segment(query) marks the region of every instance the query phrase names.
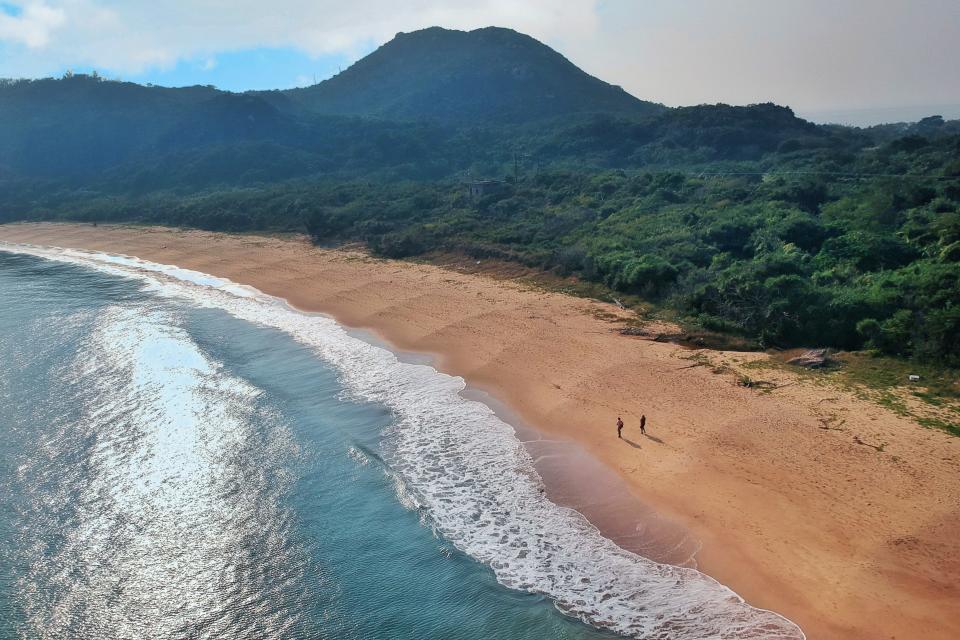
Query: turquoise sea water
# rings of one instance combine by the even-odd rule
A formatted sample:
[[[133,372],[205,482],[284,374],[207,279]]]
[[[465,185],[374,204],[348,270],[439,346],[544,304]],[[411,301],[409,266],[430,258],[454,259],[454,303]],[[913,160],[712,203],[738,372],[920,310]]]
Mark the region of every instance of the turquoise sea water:
[[[510,429],[482,404],[461,398],[462,382],[425,366],[400,362],[390,352],[352,337],[327,318],[298,313],[262,294],[209,276],[118,257],[11,247],[0,255],[0,638],[605,638],[619,634],[651,638],[803,638],[797,627],[777,615],[747,606],[736,595],[698,572],[654,563],[617,548],[576,513],[548,502],[527,453]]]

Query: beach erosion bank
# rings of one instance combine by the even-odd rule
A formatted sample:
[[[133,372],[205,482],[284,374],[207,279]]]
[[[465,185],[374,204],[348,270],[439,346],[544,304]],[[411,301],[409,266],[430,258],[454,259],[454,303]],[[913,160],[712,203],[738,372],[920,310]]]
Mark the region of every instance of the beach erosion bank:
[[[810,638],[952,638],[960,636],[960,616],[954,606],[960,594],[960,489],[955,481],[960,465],[960,439],[925,428],[836,389],[799,383],[765,394],[738,386],[731,377],[691,363],[691,350],[618,334],[616,318],[626,316],[612,305],[545,292],[530,287],[421,264],[373,259],[359,252],[318,249],[301,240],[149,228],[32,224],[0,226],[0,240],[127,254],[225,277],[287,300],[300,309],[328,313],[347,326],[371,330],[398,349],[434,354],[439,370],[464,377],[473,387],[489,392],[537,430],[558,439],[570,439],[619,475],[640,502],[691,531],[703,546],[697,557],[699,568],[735,590],[753,605],[777,611],[800,624]],[[597,502],[592,518],[608,531],[637,517]],[[544,476],[555,487],[564,476],[563,469],[554,468]],[[856,444],[854,438],[887,444],[882,451]],[[616,416],[625,419],[624,441],[616,438]],[[639,434],[639,415],[647,415],[649,438]],[[723,353],[732,362],[764,356]],[[824,420],[844,420],[841,429],[823,429]]]

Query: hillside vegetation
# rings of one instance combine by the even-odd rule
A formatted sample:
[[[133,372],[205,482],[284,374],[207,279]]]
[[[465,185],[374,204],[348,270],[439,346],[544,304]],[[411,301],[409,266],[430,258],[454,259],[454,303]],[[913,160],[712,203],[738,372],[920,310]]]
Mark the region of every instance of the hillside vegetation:
[[[430,121],[466,125],[515,123],[580,112],[620,113],[639,116],[664,111],[663,106],[638,100],[621,89],[588,75],[552,49],[530,37],[507,29],[491,27],[470,32],[431,28],[408,34],[401,34],[339,75],[315,86],[286,92],[281,95],[293,104],[312,112],[333,115],[367,116],[396,120]]]
[[[960,365],[960,123],[930,117],[918,123],[861,129],[813,125],[778,105],[706,105],[673,109],[642,101],[577,69],[563,57],[529,37],[497,28],[467,33],[430,29],[400,36],[340,75],[304,90],[233,94],[206,87],[166,89],[80,76],[32,81],[10,81],[0,86],[0,221],[52,218],[149,222],[225,230],[307,230],[318,242],[363,241],[382,256],[405,257],[440,251],[511,260],[603,285],[659,304],[706,328],[739,334],[766,346],[832,346],[845,349],[865,348],[941,364]],[[479,197],[469,195],[465,184],[480,177],[501,180]]]

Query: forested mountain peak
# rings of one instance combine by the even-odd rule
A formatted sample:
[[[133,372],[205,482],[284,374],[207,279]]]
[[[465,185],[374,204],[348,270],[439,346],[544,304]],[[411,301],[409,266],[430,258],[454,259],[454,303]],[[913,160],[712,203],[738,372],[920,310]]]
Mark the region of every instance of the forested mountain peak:
[[[639,100],[622,89],[587,74],[560,54],[532,37],[504,28],[490,27],[467,32],[432,27],[410,33],[402,33],[341,73],[315,86],[285,92],[296,102],[318,113],[362,115],[405,120],[431,120],[456,124],[517,123],[574,113],[601,112],[643,115],[664,110],[661,105]]]

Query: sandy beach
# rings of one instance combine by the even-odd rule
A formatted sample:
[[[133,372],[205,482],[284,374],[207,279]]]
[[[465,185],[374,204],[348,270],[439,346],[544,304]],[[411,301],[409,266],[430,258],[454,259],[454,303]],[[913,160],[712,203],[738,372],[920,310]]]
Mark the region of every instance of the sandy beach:
[[[434,354],[438,368],[492,394],[525,422],[554,437],[573,440],[621,477],[636,499],[689,530],[702,543],[697,566],[739,593],[751,604],[776,611],[799,623],[810,639],[955,639],[960,635],[960,438],[930,429],[843,390],[807,383],[799,376],[769,393],[737,386],[734,375],[696,364],[698,356],[734,367],[767,355],[698,351],[617,333],[628,316],[614,305],[551,293],[524,285],[430,265],[374,259],[358,251],[313,248],[305,239],[230,235],[156,228],[47,224],[0,225],[0,240],[119,253],[205,272],[256,287],[302,309],[328,313],[347,326],[368,329],[398,349]],[[590,518],[607,519],[604,530],[636,515],[599,510]],[[617,415],[625,420],[624,440],[616,438]],[[647,437],[637,427],[642,413],[647,417]],[[589,474],[570,473],[578,481],[589,481]]]

